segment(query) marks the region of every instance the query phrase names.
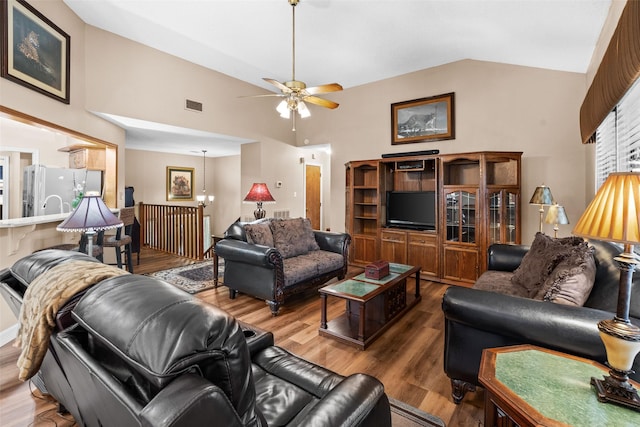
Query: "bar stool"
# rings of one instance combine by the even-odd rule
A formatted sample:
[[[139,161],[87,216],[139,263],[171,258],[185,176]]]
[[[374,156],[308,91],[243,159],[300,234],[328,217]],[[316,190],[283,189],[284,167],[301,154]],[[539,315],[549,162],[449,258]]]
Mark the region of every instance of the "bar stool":
[[[123,268],[122,255],[124,252],[126,259],[128,272],[133,273],[132,247],[131,247],[132,239],[130,235],[131,226],[133,225],[135,217],[135,207],[127,207],[120,210],[120,218],[124,226],[117,229],[115,236],[110,236],[104,239],[102,243],[102,247],[114,247],[116,254],[116,264],[119,268]]]

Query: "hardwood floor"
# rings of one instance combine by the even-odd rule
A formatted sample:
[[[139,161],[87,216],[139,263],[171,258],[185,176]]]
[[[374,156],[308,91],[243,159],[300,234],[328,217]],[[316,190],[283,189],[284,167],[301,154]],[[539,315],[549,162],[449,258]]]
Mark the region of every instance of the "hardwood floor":
[[[474,393],[469,393],[460,405],[455,405],[450,396],[450,383],[443,370],[443,336],[444,322],[440,306],[442,295],[448,286],[423,280],[421,284],[422,301],[364,351],[359,350],[318,335],[320,319],[320,298],[311,295],[288,301],[281,309],[279,316],[273,317],[264,301],[240,294],[235,300],[229,300],[226,286],[196,294],[205,301],[222,308],[240,320],[273,332],[276,344],[306,359],[344,375],[359,372],[371,374],[383,382],[388,395],[439,417],[449,426],[481,426],[483,421],[484,391],[480,389]],[[34,386],[18,381],[16,363],[19,352],[11,343],[0,348],[0,426],[75,426],[72,416],[56,414],[56,403],[40,393]],[[143,274],[188,264],[192,261],[143,248],[139,265],[134,266],[135,273]],[[328,298],[328,317],[338,316],[345,307],[342,300]],[[354,268],[349,273],[358,274],[363,270]]]

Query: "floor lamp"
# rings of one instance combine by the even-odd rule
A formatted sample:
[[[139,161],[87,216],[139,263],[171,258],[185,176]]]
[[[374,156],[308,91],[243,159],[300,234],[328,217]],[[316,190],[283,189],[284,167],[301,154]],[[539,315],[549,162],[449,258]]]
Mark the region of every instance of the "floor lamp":
[[[624,245],[623,253],[614,258],[618,264],[620,273],[617,308],[615,318],[603,320],[598,323],[601,338],[605,346],[610,373],[602,379],[591,378],[591,384],[595,387],[599,401],[617,403],[640,411],[640,398],[636,390],[628,381],[628,375],[631,371],[636,354],[640,351],[640,329],[629,321],[629,313],[633,273],[640,260],[633,250],[634,245],[640,243],[640,173],[611,173],[600,189],[575,226],[573,234],[577,236],[620,243]]]
[[[88,242],[87,247],[87,254],[93,257],[93,238],[97,231],[102,231],[122,227],[123,223],[118,217],[113,214],[109,208],[105,205],[98,192],[87,192],[81,200],[79,204],[63,222],[56,227],[57,231],[70,232],[83,232],[87,237]]]

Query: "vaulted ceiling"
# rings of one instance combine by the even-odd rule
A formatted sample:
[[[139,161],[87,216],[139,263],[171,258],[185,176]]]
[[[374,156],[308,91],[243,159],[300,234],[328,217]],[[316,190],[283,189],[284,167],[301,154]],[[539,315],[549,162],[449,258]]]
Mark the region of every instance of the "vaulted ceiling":
[[[472,59],[582,73],[586,72],[612,0],[301,0],[296,9],[296,79],[306,82],[308,86],[337,82],[348,88],[463,59]],[[292,8],[287,0],[63,0],[86,23],[256,85],[273,90],[262,78],[269,77],[282,82],[292,78]]]

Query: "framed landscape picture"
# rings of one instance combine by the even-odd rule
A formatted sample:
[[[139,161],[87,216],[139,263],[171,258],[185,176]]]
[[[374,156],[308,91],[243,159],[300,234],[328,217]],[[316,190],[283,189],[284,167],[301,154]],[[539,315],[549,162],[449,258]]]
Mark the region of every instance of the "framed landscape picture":
[[[167,201],[187,201],[194,200],[193,186],[194,168],[167,166]]]
[[[70,59],[70,37],[52,22],[23,0],[0,0],[3,27],[1,76],[7,79],[65,103],[69,105]]]
[[[421,142],[455,139],[454,114],[454,93],[440,95],[391,104],[392,136],[392,145]]]

